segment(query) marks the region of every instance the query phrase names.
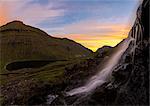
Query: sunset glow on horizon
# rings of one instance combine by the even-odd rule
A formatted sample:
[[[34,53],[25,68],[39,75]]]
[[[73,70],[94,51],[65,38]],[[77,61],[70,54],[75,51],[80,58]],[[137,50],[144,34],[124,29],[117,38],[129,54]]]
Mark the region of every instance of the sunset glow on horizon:
[[[5,25],[5,24],[14,20],[18,20],[23,21],[23,23],[28,25],[42,29],[50,35],[55,37],[68,38],[73,40],[94,51],[95,51],[99,48],[106,45],[109,46],[114,46],[118,44],[118,43],[128,36],[128,33],[131,28],[132,24],[134,23],[136,10],[138,6],[138,4],[140,0],[0,0],[0,26]]]

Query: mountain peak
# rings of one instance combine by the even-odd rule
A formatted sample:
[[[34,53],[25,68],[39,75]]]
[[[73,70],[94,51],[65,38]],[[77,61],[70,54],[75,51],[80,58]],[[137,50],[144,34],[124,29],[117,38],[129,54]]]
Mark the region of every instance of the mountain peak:
[[[0,27],[1,30],[12,29],[20,29],[25,28],[26,25],[21,21],[15,20],[16,21],[9,22],[6,24]]]
[[[9,24],[10,23],[19,24],[23,24],[23,22],[19,20],[14,20],[14,21],[7,23]]]
[[[18,25],[16,26],[24,25],[24,23],[23,22],[18,20],[14,20],[14,21],[9,22],[5,25],[16,25],[14,26]]]
[[[9,22],[5,25],[11,25],[20,26],[24,25],[23,26],[25,25],[22,21],[16,20],[15,21]]]

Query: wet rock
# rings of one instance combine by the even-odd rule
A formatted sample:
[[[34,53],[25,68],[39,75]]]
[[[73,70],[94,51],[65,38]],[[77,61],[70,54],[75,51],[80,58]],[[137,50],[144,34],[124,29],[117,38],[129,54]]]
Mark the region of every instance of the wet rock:
[[[114,101],[110,102],[111,105],[125,105],[123,106],[130,105],[148,105],[149,103],[149,86],[148,88],[149,80],[149,67],[148,69],[149,61],[149,43],[148,22],[148,18],[149,0],[144,0],[142,6],[141,4],[137,12],[137,18],[133,27],[130,32],[130,35],[128,36],[132,36],[135,39],[121,58],[120,63],[115,69],[113,72],[113,78],[111,82],[109,82],[113,85],[117,85],[116,95],[118,96],[114,97],[114,96],[111,98],[115,98]],[[108,95],[109,93],[109,91],[108,91],[104,93],[104,95]],[[105,100],[102,102],[107,103],[109,102],[109,100]],[[133,33],[136,29],[138,33]],[[140,29],[140,26],[144,27],[142,28],[144,29]]]

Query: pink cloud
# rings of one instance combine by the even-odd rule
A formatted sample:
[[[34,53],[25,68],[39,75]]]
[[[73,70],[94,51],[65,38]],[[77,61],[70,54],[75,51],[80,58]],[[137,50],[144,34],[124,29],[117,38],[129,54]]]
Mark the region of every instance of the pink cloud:
[[[97,36],[102,36],[117,35],[115,36],[122,35],[127,35],[130,28],[131,27],[124,24],[107,23],[88,20],[84,21],[82,21],[80,22],[67,25],[61,28],[57,28],[59,31],[55,33],[52,33],[52,35],[57,36],[67,37],[76,38],[80,38],[81,40],[82,36],[84,38],[90,38],[92,35],[92,37]],[[47,30],[48,32],[48,29]]]
[[[9,11],[9,16],[7,21],[18,20],[20,20],[27,24],[34,25],[35,25],[42,22],[43,21],[48,19],[51,18],[59,16],[62,16],[64,14],[64,10],[59,10],[61,9],[55,10],[51,9],[50,6],[52,5],[48,4],[45,6],[46,5],[42,5],[35,3],[34,4],[30,4],[28,3],[32,1],[30,0],[4,0],[0,1],[0,10],[1,10],[5,11],[7,7],[7,11]]]

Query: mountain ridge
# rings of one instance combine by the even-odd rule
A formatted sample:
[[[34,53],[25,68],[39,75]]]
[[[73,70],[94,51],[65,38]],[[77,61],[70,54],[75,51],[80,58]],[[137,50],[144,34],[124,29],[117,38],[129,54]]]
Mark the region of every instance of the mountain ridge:
[[[40,31],[44,34],[48,35],[50,37],[57,39],[62,39],[63,41],[63,39],[72,41],[73,42],[77,43],[82,46],[91,51],[92,51],[92,50],[88,48],[77,42],[71,39],[65,37],[63,38],[55,37],[51,35],[47,34],[48,33],[44,31],[39,28],[31,26],[32,25],[27,25],[23,23],[24,22],[19,20],[16,20],[9,22],[4,25],[0,26],[0,29],[1,31],[6,30],[2,28],[10,24],[15,24],[13,25],[18,24],[24,26],[25,25],[30,28],[32,28],[36,29]]]
[[[14,62],[22,60],[24,61],[35,60],[59,60],[69,59],[83,57],[83,58],[87,56],[92,55],[93,52],[91,50],[76,42],[67,38],[56,38],[49,35],[45,32],[37,28],[31,27],[33,26],[25,25],[23,22],[19,21],[14,21],[7,23],[7,24],[0,27],[1,49],[1,62],[2,60],[1,67],[11,62]]]

